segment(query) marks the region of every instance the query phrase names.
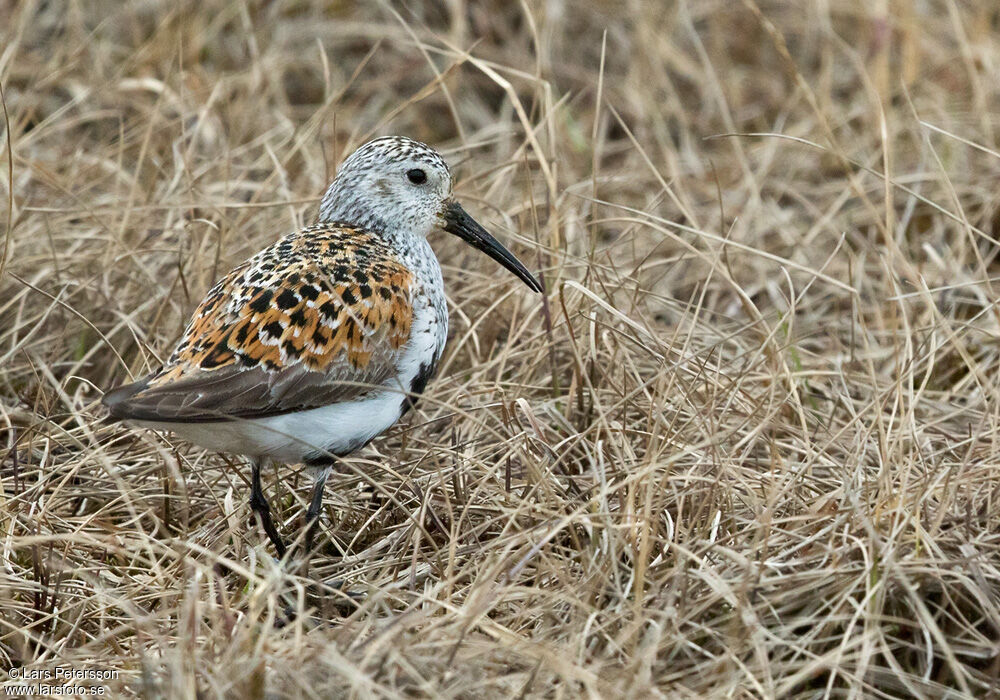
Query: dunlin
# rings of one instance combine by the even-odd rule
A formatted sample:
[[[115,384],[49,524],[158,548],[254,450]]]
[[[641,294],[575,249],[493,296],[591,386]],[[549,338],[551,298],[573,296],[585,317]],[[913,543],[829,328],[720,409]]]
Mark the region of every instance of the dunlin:
[[[201,447],[249,457],[252,469],[250,504],[280,556],[287,550],[273,523],[261,483],[261,466],[269,458],[285,463],[301,463],[314,468],[314,484],[307,513],[306,550],[311,549],[313,531],[320,514],[325,481],[337,459],[354,452],[398,421],[412,406],[434,374],[446,341],[448,320],[440,265],[425,237],[437,228],[453,234],[495,259],[537,293],[542,287],[526,268],[452,198],[452,175],[443,157],[429,146],[403,137],[385,137],[368,142],[346,159],[321,202],[318,223],[286,236],[233,269],[207,293],[165,365],[139,381],[112,390],[102,398],[112,417],[140,427],[168,430]]]

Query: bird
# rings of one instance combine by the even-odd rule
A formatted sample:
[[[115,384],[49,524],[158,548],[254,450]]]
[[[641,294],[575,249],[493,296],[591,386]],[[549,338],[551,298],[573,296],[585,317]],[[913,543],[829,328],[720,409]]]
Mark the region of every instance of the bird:
[[[512,253],[473,219],[453,196],[453,178],[446,160],[432,147],[407,137],[389,136],[367,141],[345,159],[322,198],[316,223],[286,235],[231,270],[214,285],[197,307],[168,359],[156,370],[134,382],[111,389],[101,398],[111,422],[170,432],[204,449],[247,457],[251,468],[250,506],[279,556],[284,557],[287,549],[274,524],[261,482],[261,470],[268,460],[312,468],[313,484],[306,516],[305,552],[311,552],[314,531],[320,518],[325,483],[337,461],[365,446],[411,410],[438,368],[447,339],[448,317],[442,271],[427,238],[435,229],[450,233],[491,257],[538,294],[543,286]]]

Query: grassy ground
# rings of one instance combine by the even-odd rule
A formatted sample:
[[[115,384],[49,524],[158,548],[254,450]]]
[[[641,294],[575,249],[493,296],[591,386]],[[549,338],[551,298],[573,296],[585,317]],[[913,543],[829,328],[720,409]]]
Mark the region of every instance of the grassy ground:
[[[1000,161],[1000,13],[987,3],[955,0],[464,3],[405,4],[29,1],[0,4],[0,71],[8,121],[0,153],[4,268],[0,276],[0,665],[118,669],[106,692],[147,697],[871,697],[1000,697],[1000,404],[998,400]],[[194,305],[224,270],[315,216],[317,201],[341,158],[372,134],[403,133],[442,148],[459,174],[458,194],[476,216],[545,277],[544,301],[455,238],[433,235],[448,287],[452,328],[443,367],[417,412],[353,459],[327,486],[323,540],[307,579],[278,564],[249,517],[247,476],[239,460],[200,451],[170,437],[100,423],[101,390],[152,368],[171,348]],[[265,485],[285,535],[300,533],[309,477],[282,465]],[[282,627],[286,605],[303,610]]]

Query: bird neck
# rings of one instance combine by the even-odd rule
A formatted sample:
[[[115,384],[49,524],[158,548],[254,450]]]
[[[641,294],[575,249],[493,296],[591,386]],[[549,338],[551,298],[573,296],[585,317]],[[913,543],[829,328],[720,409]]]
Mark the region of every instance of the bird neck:
[[[338,179],[332,183],[321,201],[318,219],[319,223],[328,223],[337,222],[363,228],[370,231],[381,234],[389,229],[388,223],[377,214],[378,209],[370,205],[363,196],[356,192],[349,192],[342,188]]]
[[[388,218],[380,215],[384,208],[371,202],[354,188],[343,187],[339,180],[335,180],[328,189],[320,205],[318,223],[338,223],[364,229],[374,234],[398,251],[407,251],[421,248],[421,243],[426,243],[423,237],[414,231],[404,215],[396,211],[391,224]]]

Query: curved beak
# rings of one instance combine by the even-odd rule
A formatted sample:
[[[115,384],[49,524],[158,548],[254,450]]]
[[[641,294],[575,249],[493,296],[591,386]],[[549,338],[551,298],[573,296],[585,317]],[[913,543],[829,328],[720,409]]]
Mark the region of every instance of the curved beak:
[[[521,262],[479,224],[456,202],[452,200],[446,203],[443,216],[444,224],[442,228],[446,231],[455,235],[486,254],[499,263],[520,279],[535,292],[542,292],[542,287],[535,277],[527,270]]]

